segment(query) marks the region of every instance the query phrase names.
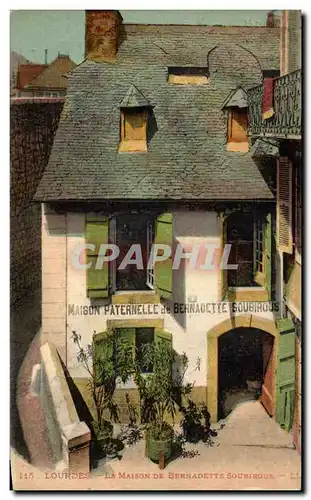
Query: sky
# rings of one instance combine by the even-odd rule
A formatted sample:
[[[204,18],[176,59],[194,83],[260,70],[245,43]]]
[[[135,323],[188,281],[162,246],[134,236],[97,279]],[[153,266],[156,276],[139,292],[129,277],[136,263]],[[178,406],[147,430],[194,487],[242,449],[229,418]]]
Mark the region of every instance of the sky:
[[[10,20],[11,30],[10,36],[11,44],[11,49],[21,54],[31,61],[44,63],[44,49],[48,48],[48,63],[57,57],[58,51],[62,53],[69,53],[70,57],[77,63],[81,62],[84,57],[84,11],[78,10],[16,10],[11,12]],[[268,10],[221,10],[217,11],[209,10],[198,10],[194,11],[186,10],[180,11],[164,10],[160,11],[149,10],[145,11],[139,10],[120,10],[124,23],[163,24],[202,24],[213,25],[217,24],[228,25],[265,25]]]

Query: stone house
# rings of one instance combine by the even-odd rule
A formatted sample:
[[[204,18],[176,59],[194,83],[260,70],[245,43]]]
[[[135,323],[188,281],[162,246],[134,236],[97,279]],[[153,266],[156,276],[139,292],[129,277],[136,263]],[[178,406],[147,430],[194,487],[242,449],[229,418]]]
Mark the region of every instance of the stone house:
[[[265,77],[280,74],[279,29],[269,22],[269,26],[247,27],[168,25],[125,25],[118,11],[86,11],[86,59],[69,73],[66,99],[50,157],[35,196],[42,206],[42,342],[53,342],[82,396],[87,401],[86,376],[71,338],[74,330],[81,335],[83,345],[100,343],[101,333],[111,326],[132,339],[138,353],[142,342],[153,342],[157,335],[165,336],[177,353],[187,352],[190,364],[188,380],[193,383],[193,399],[206,402],[213,422],[221,418],[223,393],[246,390],[248,380],[258,376],[261,381],[261,401],[269,414],[277,418],[279,401],[277,395],[283,379],[278,354],[280,342],[288,343],[282,309],[282,273],[276,250],[276,152],[259,139],[249,138],[247,92],[262,83]],[[173,253],[150,270],[146,266],[153,243],[171,247]],[[101,244],[114,244],[120,249],[119,257],[96,268]],[[121,265],[132,244],[140,246],[143,266]],[[291,399],[295,385],[290,382],[285,391],[289,396],[286,414],[292,414]],[[119,386],[120,406],[125,392],[135,393],[135,385]],[[221,265],[226,245],[231,245],[228,270]],[[211,257],[205,253],[207,248],[215,250]],[[290,428],[285,421],[281,415],[278,422]],[[196,369],[200,357],[200,370]]]

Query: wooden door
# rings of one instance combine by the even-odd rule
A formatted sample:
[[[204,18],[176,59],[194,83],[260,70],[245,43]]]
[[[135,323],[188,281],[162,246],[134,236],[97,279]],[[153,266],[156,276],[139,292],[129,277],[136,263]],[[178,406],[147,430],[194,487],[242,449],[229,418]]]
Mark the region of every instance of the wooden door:
[[[263,382],[261,395],[260,400],[266,410],[271,417],[273,415],[274,403],[274,387],[275,383],[274,376],[275,369],[274,368],[274,354],[273,350],[274,340],[273,335],[265,334],[263,338]]]

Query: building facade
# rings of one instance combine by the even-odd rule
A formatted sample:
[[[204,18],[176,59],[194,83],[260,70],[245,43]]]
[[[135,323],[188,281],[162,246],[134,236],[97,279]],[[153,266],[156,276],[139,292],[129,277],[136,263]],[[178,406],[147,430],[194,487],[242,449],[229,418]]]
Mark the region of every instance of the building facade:
[[[282,272],[277,250],[276,154],[261,154],[262,144],[248,136],[249,106],[247,92],[262,83],[266,74],[280,71],[279,29],[273,25],[258,27],[232,27],[125,25],[117,11],[86,11],[86,59],[69,74],[67,96],[49,161],[35,196],[42,206],[42,342],[53,342],[81,394],[87,402],[86,373],[77,359],[76,345],[72,341],[73,332],[80,334],[83,346],[99,344],[102,333],[111,327],[130,338],[138,353],[142,342],[153,342],[158,335],[164,335],[178,354],[187,353],[189,360],[188,381],[193,383],[193,398],[198,402],[206,402],[213,422],[225,416],[228,394],[233,394],[238,402],[249,381],[260,380],[262,405],[287,429],[291,429],[293,414],[290,397],[295,393],[294,381],[283,387],[282,356],[292,341],[282,309]],[[126,391],[135,394],[135,384],[118,387],[120,407]],[[147,268],[154,245],[159,245],[156,266]],[[119,249],[115,260],[102,249]],[[277,396],[282,389],[286,396],[286,403]],[[295,354],[289,351],[287,359],[295,361]]]
[[[293,432],[295,446],[301,451],[301,363],[302,279],[302,180],[303,176],[301,144],[302,125],[301,102],[302,84],[301,63],[302,17],[300,11],[286,11],[282,12],[281,22],[280,45],[280,77],[275,79],[273,83],[273,100],[274,112],[272,117],[266,121],[262,120],[259,110],[261,104],[263,89],[263,85],[249,90],[250,116],[250,136],[255,140],[273,141],[273,147],[278,150],[276,191],[277,207],[277,243],[276,247],[280,269],[280,273],[278,277],[282,299],[282,315],[287,319],[288,327],[292,334],[292,350],[295,354],[296,363],[288,371],[284,380],[295,381],[295,393],[290,398],[294,416]],[[281,390],[279,396],[285,404],[285,397]]]

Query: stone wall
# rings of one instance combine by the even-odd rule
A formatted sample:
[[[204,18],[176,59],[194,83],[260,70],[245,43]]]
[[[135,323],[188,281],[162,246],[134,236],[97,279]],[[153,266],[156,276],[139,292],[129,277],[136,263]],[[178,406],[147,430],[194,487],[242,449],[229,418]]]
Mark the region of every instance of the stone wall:
[[[51,148],[63,105],[63,101],[55,102],[29,103],[11,100],[11,138],[10,142],[11,156],[10,187],[10,242],[11,262],[10,266],[11,286],[11,303],[13,304],[31,292],[40,289],[41,285],[41,208],[38,203],[34,204],[32,200],[48,160]]]
[[[280,44],[280,73],[283,75],[297,70],[301,68],[302,35],[301,32],[302,27],[301,10],[283,10],[281,21]]]
[[[301,68],[301,42],[302,44],[301,35],[301,11],[297,10],[289,10],[288,15],[288,71],[290,72],[295,71]]]

